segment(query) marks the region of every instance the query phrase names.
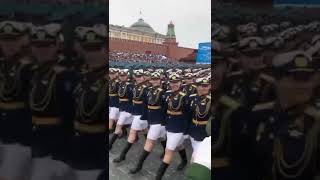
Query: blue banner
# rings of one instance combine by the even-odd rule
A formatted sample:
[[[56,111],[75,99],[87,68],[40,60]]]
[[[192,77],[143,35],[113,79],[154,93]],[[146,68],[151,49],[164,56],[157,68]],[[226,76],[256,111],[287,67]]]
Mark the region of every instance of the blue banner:
[[[274,6],[320,6],[320,0],[274,0]]]
[[[205,43],[199,43],[199,46],[197,55],[196,64],[211,64],[211,42],[207,42]]]

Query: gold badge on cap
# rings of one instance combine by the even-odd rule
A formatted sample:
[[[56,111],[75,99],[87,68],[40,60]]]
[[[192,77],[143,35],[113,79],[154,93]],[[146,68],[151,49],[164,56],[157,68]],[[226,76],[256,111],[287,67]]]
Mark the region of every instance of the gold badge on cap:
[[[95,40],[96,36],[97,35],[93,32],[89,32],[88,34],[87,32],[86,38],[88,42],[93,42]]]
[[[175,80],[176,80],[176,76],[173,76],[172,79]]]
[[[4,32],[10,34],[8,33],[12,33],[13,29],[13,27],[11,25],[7,24],[4,26]]]
[[[296,57],[295,60],[295,66],[298,67],[306,67],[308,63],[306,58],[304,57]]]

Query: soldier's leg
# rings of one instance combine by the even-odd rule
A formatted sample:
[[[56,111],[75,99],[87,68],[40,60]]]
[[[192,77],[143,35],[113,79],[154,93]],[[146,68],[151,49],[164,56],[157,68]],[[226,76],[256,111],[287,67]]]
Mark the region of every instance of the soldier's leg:
[[[164,139],[163,141],[161,138],[160,142],[162,147],[163,147],[163,151],[160,157],[162,160],[165,154],[166,144],[166,140]]]
[[[185,147],[183,145],[178,148],[178,152],[180,156],[181,160],[180,163],[177,168],[178,171],[183,169],[187,164],[188,163],[187,158]]]
[[[21,180],[25,180],[27,179],[29,174],[30,174],[30,169],[29,169],[31,162],[31,148],[29,147],[18,144],[10,144],[8,145],[3,145],[3,159],[2,163],[0,167],[0,179]]]
[[[163,152],[160,157],[162,160],[165,154],[166,146],[166,131],[165,126],[161,126],[161,133],[160,138],[161,136],[160,140],[160,143],[163,149]]]
[[[142,133],[143,133],[143,136],[145,137],[145,141],[147,139],[147,135],[149,130],[148,129],[147,127],[146,129],[144,129]]]
[[[111,150],[114,143],[119,136],[120,135],[122,134],[122,127],[124,126],[120,125],[117,125],[115,131],[112,135],[111,139],[109,141],[109,151]]]
[[[167,139],[166,150],[164,158],[160,167],[157,172],[156,178],[157,180],[161,180],[161,179],[172,160],[174,151],[181,145],[182,145],[184,139],[183,134],[184,133],[175,133],[167,132]]]
[[[130,133],[126,144],[123,150],[121,151],[120,156],[113,160],[113,162],[116,162],[117,163],[122,161],[125,160],[125,157],[127,153],[130,149],[131,148],[133,143],[135,142],[137,134],[137,131],[132,129],[130,129]]]
[[[114,121],[114,119],[110,119],[109,117],[109,134],[113,133],[114,131],[113,127],[115,119]]]
[[[114,107],[110,107],[109,110],[109,133],[113,133],[114,131],[114,125],[116,121],[117,123],[117,119],[119,118],[119,109]]]
[[[162,128],[160,124],[155,124],[157,125],[151,125],[147,136],[147,140],[146,140],[143,152],[140,156],[137,165],[128,173],[133,174],[134,174],[141,170],[144,162],[145,160],[148,156],[152,150],[157,139],[158,139],[162,136],[161,135]]]
[[[131,114],[126,112],[120,112],[119,119],[118,118],[116,129],[111,138],[109,141],[109,152],[112,148],[112,146],[118,137],[122,135],[123,131],[123,126],[129,124],[131,124],[132,120],[131,119]]]

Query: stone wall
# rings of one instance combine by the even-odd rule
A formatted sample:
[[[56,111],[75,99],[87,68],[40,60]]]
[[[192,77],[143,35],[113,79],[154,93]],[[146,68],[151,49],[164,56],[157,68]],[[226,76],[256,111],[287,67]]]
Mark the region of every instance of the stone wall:
[[[193,53],[194,53],[195,49],[188,48],[178,47],[177,43],[167,44],[158,44],[142,42],[112,38],[109,38],[109,50],[111,51],[132,52],[142,53],[159,54],[164,55],[170,58],[178,60],[189,56]]]

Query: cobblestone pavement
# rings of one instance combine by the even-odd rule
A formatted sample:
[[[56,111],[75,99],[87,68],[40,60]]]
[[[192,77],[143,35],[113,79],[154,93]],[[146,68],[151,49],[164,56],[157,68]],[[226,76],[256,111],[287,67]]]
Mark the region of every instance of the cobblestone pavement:
[[[142,151],[145,140],[143,136],[139,135],[139,142],[133,145],[126,157],[126,160],[118,164],[113,163],[112,160],[117,157],[120,153],[126,141],[127,137],[117,140],[113,146],[112,150],[109,153],[109,179],[112,180],[153,180],[160,165],[162,160],[161,161],[160,157],[162,150],[162,146],[158,142],[155,148],[145,161],[143,168],[140,172],[134,175],[128,174],[129,170],[133,168],[137,162],[138,158]],[[178,165],[180,161],[180,156],[175,152],[174,160],[168,168],[162,180],[185,180],[185,169],[181,171],[177,171],[175,170]],[[185,146],[187,150],[188,160],[189,162],[192,151],[191,145],[189,140],[185,141]]]

